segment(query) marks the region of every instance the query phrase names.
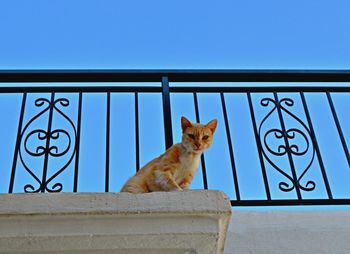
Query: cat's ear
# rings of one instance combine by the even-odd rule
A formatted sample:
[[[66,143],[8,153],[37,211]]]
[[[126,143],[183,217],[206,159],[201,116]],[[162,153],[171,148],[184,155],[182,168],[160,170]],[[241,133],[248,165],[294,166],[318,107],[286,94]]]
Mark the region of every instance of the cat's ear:
[[[183,116],[181,118],[181,125],[183,133],[187,128],[194,126],[193,125],[188,119]]]
[[[217,119],[214,119],[212,120],[206,124],[206,128],[207,127],[212,131],[213,135],[215,131],[217,126],[217,121],[218,123]]]

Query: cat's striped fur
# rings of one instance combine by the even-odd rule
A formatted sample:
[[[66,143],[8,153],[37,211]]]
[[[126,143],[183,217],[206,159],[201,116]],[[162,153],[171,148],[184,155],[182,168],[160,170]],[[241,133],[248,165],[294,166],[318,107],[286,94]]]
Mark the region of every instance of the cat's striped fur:
[[[181,125],[183,134],[181,143],[176,144],[171,147],[163,154],[148,163],[126,182],[121,191],[123,192],[138,193],[144,193],[156,191],[168,191],[188,189],[199,166],[201,154],[211,146],[214,134],[217,124],[217,120],[215,119],[206,124],[194,124],[184,117],[181,117]]]

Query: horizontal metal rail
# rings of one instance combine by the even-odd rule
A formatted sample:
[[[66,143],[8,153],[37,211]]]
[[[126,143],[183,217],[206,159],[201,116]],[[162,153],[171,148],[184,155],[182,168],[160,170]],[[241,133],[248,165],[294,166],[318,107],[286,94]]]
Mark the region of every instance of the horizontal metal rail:
[[[234,206],[294,206],[307,205],[311,206],[318,205],[324,206],[322,205],[350,205],[350,199],[304,199],[302,200],[238,200],[240,201],[235,200],[231,200],[231,205]]]
[[[242,86],[238,87],[222,87],[218,86],[212,87],[174,87],[170,86],[169,91],[173,93],[190,93],[194,92],[201,93],[222,93],[220,92],[229,93],[241,93],[252,92],[256,93],[277,92],[337,92],[335,93],[344,92],[350,92],[350,87],[343,87],[329,86],[325,87],[315,86],[276,86],[254,87],[246,87]],[[42,87],[38,86],[24,87],[19,87],[0,87],[0,93],[22,93],[26,92],[41,93],[48,93],[52,92],[63,93],[77,93],[81,92],[88,93],[99,93],[108,91],[112,93],[135,92],[149,93],[162,92],[162,87],[150,86],[90,86],[92,87],[84,86],[46,86]]]
[[[21,82],[25,83],[36,82],[160,82],[164,76],[168,77],[169,82],[350,82],[350,70],[0,70],[0,82]]]

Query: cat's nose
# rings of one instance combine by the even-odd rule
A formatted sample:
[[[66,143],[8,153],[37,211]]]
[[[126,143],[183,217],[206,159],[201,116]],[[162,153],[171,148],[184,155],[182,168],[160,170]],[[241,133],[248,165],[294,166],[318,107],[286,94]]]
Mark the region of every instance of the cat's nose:
[[[200,144],[199,143],[195,143],[195,147],[198,149],[200,146]]]

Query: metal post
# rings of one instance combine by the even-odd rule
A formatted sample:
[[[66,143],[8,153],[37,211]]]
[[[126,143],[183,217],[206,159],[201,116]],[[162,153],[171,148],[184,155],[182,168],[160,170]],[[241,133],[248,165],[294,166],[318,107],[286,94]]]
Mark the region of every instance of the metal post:
[[[163,78],[162,76],[162,90],[163,110],[164,127],[165,135],[165,139],[166,149],[167,149],[172,146],[173,142],[172,130],[171,111],[170,98],[168,77],[164,76]]]

